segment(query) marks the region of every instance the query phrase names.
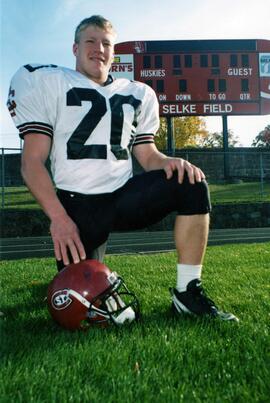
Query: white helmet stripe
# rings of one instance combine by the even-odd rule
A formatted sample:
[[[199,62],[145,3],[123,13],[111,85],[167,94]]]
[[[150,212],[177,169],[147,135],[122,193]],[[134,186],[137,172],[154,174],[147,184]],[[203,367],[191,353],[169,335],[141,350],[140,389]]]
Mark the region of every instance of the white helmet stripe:
[[[90,306],[89,300],[88,302],[81,294],[74,290],[70,289],[68,290],[69,294],[70,295],[77,299],[80,302],[86,307],[89,308]]]
[[[107,318],[111,317],[105,311],[100,309],[93,305],[82,296],[81,294],[74,290],[70,289],[68,291],[70,295],[77,299],[80,302],[86,307],[89,309],[91,305],[91,309],[103,316]]]

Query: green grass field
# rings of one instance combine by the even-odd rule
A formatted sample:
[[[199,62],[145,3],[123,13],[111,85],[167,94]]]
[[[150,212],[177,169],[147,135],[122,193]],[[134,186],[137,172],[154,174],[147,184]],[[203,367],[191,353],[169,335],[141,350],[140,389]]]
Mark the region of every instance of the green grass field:
[[[228,184],[222,185],[210,184],[211,200],[213,204],[234,203],[250,202],[255,202],[270,201],[270,183],[263,183],[263,188],[259,182],[245,182],[237,184]]]
[[[226,245],[219,247],[208,247],[203,278],[205,287],[216,303],[226,310],[234,312],[240,319],[239,324],[188,318],[175,318],[169,313],[170,299],[167,287],[175,285],[175,253],[148,255],[110,256],[105,259],[108,266],[122,275],[131,290],[135,291],[142,305],[142,317],[140,322],[123,328],[90,329],[86,332],[70,332],[60,329],[50,318],[44,300],[48,283],[55,273],[54,260],[49,258],[0,262],[1,288],[1,324],[0,402],[29,402],[138,403],[153,402],[157,403],[200,402],[214,403],[233,402],[238,403],[269,402],[270,394],[269,281],[270,243],[244,245]]]
[[[245,182],[237,184],[210,184],[211,199],[213,204],[251,202],[257,202],[266,201],[270,202],[270,183],[264,183],[262,189],[261,182]],[[27,208],[31,209],[39,207],[25,186],[19,187],[6,187],[4,193],[5,208]]]

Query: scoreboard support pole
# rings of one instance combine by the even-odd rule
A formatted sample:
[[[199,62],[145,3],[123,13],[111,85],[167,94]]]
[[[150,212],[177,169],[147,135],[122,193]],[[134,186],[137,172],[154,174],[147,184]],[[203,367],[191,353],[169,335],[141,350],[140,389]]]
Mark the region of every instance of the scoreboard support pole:
[[[175,147],[174,146],[173,129],[173,118],[169,116],[166,117],[167,123],[167,151],[170,156],[172,156],[174,155],[174,151]]]
[[[223,143],[224,161],[224,178],[225,180],[229,179],[230,174],[229,173],[229,155],[228,151],[229,147],[228,142],[228,116],[226,115],[222,115],[223,131]]]

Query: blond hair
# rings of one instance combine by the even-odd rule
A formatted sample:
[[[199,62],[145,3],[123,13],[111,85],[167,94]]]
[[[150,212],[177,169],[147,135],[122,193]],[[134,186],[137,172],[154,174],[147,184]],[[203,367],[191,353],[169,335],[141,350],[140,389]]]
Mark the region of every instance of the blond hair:
[[[89,26],[94,26],[101,29],[107,31],[111,31],[116,37],[116,32],[113,27],[113,26],[110,21],[99,15],[94,15],[92,16],[84,19],[80,22],[75,31],[75,35],[74,40],[75,43],[79,43],[80,39],[81,32],[87,28]]]

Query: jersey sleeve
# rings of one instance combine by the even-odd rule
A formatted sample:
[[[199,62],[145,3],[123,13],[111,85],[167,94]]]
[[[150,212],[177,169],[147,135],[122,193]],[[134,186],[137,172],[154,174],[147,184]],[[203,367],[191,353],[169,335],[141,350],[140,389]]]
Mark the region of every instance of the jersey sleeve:
[[[136,133],[133,145],[134,146],[141,144],[150,143],[154,143],[154,137],[159,127],[160,122],[159,121],[159,106],[155,92],[148,86],[144,83],[145,89],[145,93],[140,110],[140,113],[138,114],[137,121]]]
[[[46,94],[46,87],[43,82],[47,81],[43,79],[45,71],[41,72],[41,68],[27,65],[22,67],[16,72],[11,81],[7,104],[9,111],[15,125],[19,131],[19,135],[22,139],[26,135],[32,133],[38,133],[52,137],[53,135],[53,120],[48,109],[48,94]]]

